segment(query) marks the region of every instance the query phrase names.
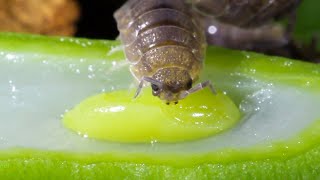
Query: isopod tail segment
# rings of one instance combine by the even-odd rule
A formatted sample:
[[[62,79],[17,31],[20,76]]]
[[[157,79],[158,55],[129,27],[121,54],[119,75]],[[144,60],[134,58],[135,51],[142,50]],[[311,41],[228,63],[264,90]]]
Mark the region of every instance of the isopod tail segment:
[[[188,95],[199,91],[207,87],[210,89],[213,94],[215,94],[217,93],[210,80],[208,80],[203,82],[202,82],[193,87],[188,90],[184,91],[180,94],[179,99],[183,99],[187,97]],[[144,83],[144,81],[151,83],[152,85],[156,85],[157,87],[162,88],[163,86],[163,84],[159,81],[150,77],[143,77],[140,81],[139,85],[135,94],[134,98],[137,98],[141,91],[143,87]],[[169,104],[168,101],[167,104]],[[177,102],[174,103],[177,104]]]

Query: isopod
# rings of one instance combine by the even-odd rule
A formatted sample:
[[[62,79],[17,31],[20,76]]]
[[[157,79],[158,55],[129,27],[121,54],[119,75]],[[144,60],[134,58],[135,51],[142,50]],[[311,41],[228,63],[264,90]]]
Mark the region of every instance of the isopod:
[[[135,78],[140,82],[135,96],[138,96],[143,86],[145,81],[151,84],[153,96],[157,96],[168,104],[172,102],[176,103],[191,93],[198,91],[207,86],[214,92],[211,82],[207,81],[200,83],[193,87],[192,86],[198,78],[203,67],[203,63],[206,46],[206,42],[204,33],[198,20],[193,13],[190,5],[183,0],[129,0],[118,10],[114,14],[120,33],[120,38],[124,45],[124,49],[127,60],[130,62],[130,70]]]
[[[296,52],[290,47],[295,47],[295,41],[292,35],[294,31],[296,9],[302,0],[187,0],[192,2],[192,8],[198,15],[199,20],[201,20],[206,35],[207,43],[233,49],[244,50],[251,50],[268,54],[285,56],[295,58]],[[285,29],[283,26],[273,22],[274,20],[285,16],[289,18],[288,26]]]
[[[145,81],[151,83],[153,94],[168,103],[177,101],[184,98],[189,94],[208,86],[215,93],[210,81],[206,81],[193,87],[192,86],[198,78],[203,66],[204,56],[206,48],[206,43],[237,49],[252,50],[257,50],[263,52],[267,52],[273,49],[278,49],[287,45],[290,40],[286,31],[281,27],[268,23],[273,19],[287,13],[293,12],[301,0],[129,0],[114,14],[120,33],[120,38],[123,42],[126,57],[130,63],[130,69],[133,75],[140,83],[135,97],[139,95]]]
[[[192,0],[192,8],[200,14],[206,16],[210,16],[221,22],[238,26],[239,27],[255,27],[263,25],[269,22],[273,19],[287,14],[295,11],[301,0]]]

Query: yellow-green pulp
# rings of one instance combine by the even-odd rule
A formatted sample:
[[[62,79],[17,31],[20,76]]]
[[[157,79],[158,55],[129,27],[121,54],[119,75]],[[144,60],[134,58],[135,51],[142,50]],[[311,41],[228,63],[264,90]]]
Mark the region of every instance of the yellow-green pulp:
[[[232,128],[216,135],[187,142],[142,144],[131,143],[127,144],[83,138],[67,128],[62,127],[60,116],[66,109],[70,109],[91,95],[96,94],[127,89],[133,81],[127,66],[117,67],[124,59],[122,51],[116,51],[120,42],[108,41],[97,41],[78,39],[54,38],[8,34],[0,36],[1,82],[1,104],[0,149],[0,179],[43,179],[47,177],[54,179],[80,179],[85,176],[91,179],[103,179],[116,177],[120,179],[187,179],[206,179],[211,176],[220,179],[249,179],[253,177],[260,179],[296,179],[300,177],[306,179],[315,179],[319,178],[320,160],[320,110],[320,69],[319,65],[246,52],[233,51],[209,46],[206,56],[207,59],[201,80],[211,80],[217,89],[224,90],[240,109],[242,122],[232,126]],[[167,106],[145,89],[143,94],[133,101],[133,94],[125,92],[119,94],[128,97],[126,101],[119,101],[126,98],[117,96],[117,102],[143,101],[146,96],[175,112],[174,105]],[[196,93],[179,102],[178,106],[187,101],[194,103]],[[135,111],[134,115],[126,116],[127,122],[142,114]],[[142,106],[147,108],[143,113],[150,112],[149,106]],[[205,101],[210,100],[212,96],[206,96]]]
[[[65,126],[85,136],[93,138],[121,142],[137,143],[148,142],[173,142],[191,140],[207,137],[216,134],[229,128],[236,124],[240,118],[240,112],[230,98],[222,93],[213,94],[209,90],[205,89],[202,91],[192,94],[185,99],[180,101],[177,105],[168,105],[152,95],[150,89],[137,98],[133,100],[133,94],[126,91],[116,91],[109,93],[98,94],[83,101],[72,110],[65,114],[63,121]]]

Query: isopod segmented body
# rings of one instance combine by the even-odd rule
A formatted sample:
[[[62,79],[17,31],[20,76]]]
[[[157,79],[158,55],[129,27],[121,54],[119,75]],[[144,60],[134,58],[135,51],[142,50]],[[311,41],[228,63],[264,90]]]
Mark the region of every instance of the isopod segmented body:
[[[193,9],[197,11],[198,13],[206,16],[210,16],[221,22],[238,26],[239,27],[255,27],[260,26],[269,22],[270,20],[293,11],[299,4],[302,0],[191,0]]]
[[[132,73],[140,83],[136,96],[138,95],[143,85],[144,81],[150,82],[154,95],[168,102],[176,102],[189,94],[206,86],[212,87],[209,81],[199,84],[192,88],[192,84],[196,81],[202,68],[206,44],[204,33],[191,11],[189,5],[183,0],[129,0],[114,14],[117,22],[120,33],[120,37],[123,43],[126,56],[131,65],[130,69]]]
[[[291,57],[291,58],[296,56],[296,50],[289,48],[296,46],[292,36],[294,31],[295,19],[295,11],[302,0],[187,0],[192,2],[192,9],[198,14],[199,18],[202,22],[204,31],[206,31],[206,35],[207,43],[234,49],[247,50],[252,50],[273,55],[282,55]],[[288,24],[286,28],[278,23],[274,23],[275,20],[285,16],[288,16]]]

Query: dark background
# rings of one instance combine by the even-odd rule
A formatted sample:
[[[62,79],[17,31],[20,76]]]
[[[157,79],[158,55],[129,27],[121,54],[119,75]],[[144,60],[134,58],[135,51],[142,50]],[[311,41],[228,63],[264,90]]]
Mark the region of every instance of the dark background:
[[[118,33],[115,20],[114,21],[113,15],[114,11],[118,9],[126,0],[79,0],[79,4],[81,9],[81,15],[80,19],[78,23],[78,28],[76,36],[81,37],[91,38],[98,39],[115,39],[118,35]]]

